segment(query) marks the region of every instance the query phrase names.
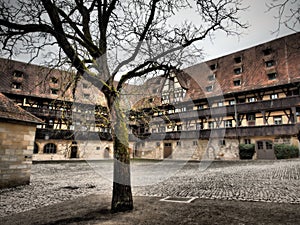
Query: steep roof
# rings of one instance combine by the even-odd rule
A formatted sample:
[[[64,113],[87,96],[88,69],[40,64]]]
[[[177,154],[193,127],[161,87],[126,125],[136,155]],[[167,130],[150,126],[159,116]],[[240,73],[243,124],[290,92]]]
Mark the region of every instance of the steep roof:
[[[0,119],[11,120],[38,124],[42,123],[42,120],[41,120],[28,112],[17,105],[11,100],[1,93],[0,94]]]

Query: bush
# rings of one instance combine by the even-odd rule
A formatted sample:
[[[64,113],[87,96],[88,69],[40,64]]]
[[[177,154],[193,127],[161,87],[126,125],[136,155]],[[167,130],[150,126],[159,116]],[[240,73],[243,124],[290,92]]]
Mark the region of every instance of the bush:
[[[252,159],[253,156],[255,151],[255,144],[240,144],[239,147],[239,151],[240,159]]]
[[[275,144],[274,147],[274,151],[277,158],[278,159],[282,159],[295,158],[299,157],[299,150],[297,146],[290,145],[284,144]]]

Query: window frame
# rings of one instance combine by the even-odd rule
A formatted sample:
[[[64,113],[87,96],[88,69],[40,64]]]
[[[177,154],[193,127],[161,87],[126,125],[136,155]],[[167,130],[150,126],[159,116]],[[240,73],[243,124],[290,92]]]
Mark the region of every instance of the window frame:
[[[241,86],[241,80],[239,78],[238,80],[234,80],[233,83],[233,84],[236,88],[237,86]]]
[[[56,154],[57,152],[57,146],[53,143],[46,143],[48,144],[44,145],[43,149],[43,153],[46,154]]]

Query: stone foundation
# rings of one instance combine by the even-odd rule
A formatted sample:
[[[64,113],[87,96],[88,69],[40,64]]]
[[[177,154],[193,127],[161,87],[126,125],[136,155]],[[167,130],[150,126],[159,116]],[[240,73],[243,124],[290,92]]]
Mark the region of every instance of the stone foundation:
[[[0,172],[1,170],[0,179],[0,188],[14,187],[20,185],[29,184],[30,180],[30,175],[32,160],[32,155],[34,142],[35,132],[36,128],[35,125],[24,125],[4,122],[0,122]]]

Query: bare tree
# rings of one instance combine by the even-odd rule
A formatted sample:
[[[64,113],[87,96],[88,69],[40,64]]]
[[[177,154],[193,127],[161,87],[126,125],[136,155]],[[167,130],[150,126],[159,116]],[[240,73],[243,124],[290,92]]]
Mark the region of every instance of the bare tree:
[[[279,33],[282,27],[283,26],[294,32],[299,32],[300,26],[300,5],[299,1],[295,0],[273,0],[268,4],[267,5],[267,10],[268,12],[272,11],[276,11],[276,15],[275,18],[278,22],[278,24],[277,29],[273,32],[275,33]]]
[[[145,76],[156,71],[168,71],[179,68],[182,63],[190,62],[199,52],[194,43],[212,35],[217,31],[222,31],[230,35],[235,35],[248,26],[239,21],[238,13],[242,10],[241,0],[199,0],[195,1],[181,0],[172,1],[166,0],[65,0],[15,0],[11,1],[0,0],[0,33],[3,52],[11,56],[18,53],[29,53],[34,54],[33,58],[38,57],[47,46],[59,46],[54,59],[56,66],[68,64],[78,71],[74,81],[75,85],[82,76],[91,82],[103,92],[106,98],[112,129],[114,148],[114,169],[112,207],[112,212],[131,210],[133,206],[130,176],[130,158],[128,150],[128,134],[126,126],[124,113],[120,106],[121,91],[125,83],[131,79],[137,77]],[[195,23],[180,18],[180,10],[194,8],[199,20]],[[115,78],[119,76],[119,83],[114,83]]]

